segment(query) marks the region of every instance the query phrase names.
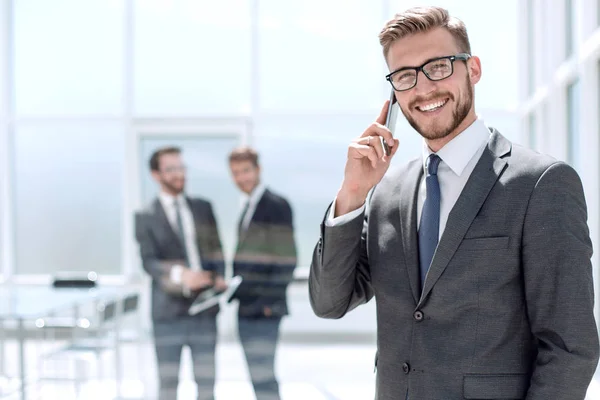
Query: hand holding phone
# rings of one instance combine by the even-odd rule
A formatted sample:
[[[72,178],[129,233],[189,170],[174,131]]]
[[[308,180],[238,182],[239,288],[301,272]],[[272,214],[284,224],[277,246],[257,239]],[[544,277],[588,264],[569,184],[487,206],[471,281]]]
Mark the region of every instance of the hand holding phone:
[[[360,207],[365,201],[372,188],[380,182],[390,165],[391,160],[398,148],[399,141],[393,137],[393,128],[396,121],[395,111],[399,106],[393,106],[396,100],[392,91],[392,98],[384,103],[377,119],[357,138],[348,146],[348,155],[342,185],[337,195],[334,216],[343,215]]]

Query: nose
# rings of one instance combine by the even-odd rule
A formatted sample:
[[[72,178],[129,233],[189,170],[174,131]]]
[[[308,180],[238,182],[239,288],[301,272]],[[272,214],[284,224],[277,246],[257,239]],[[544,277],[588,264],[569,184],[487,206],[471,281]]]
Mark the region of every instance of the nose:
[[[426,95],[430,93],[434,92],[436,87],[435,82],[431,81],[424,73],[423,71],[419,71],[417,75],[417,80],[416,84],[414,88],[415,93],[419,95]]]

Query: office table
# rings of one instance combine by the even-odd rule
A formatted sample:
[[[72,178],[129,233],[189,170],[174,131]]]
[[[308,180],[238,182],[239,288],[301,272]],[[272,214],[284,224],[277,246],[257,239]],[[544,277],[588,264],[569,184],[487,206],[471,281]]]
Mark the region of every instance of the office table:
[[[17,325],[17,333],[20,387],[21,399],[25,400],[26,378],[26,371],[25,346],[26,334],[25,323],[50,316],[70,309],[75,311],[75,319],[82,316],[77,314],[81,308],[97,302],[119,301],[134,292],[130,286],[100,286],[93,288],[55,288],[50,286],[28,285],[11,285],[0,285],[0,321],[2,325],[6,321],[15,321]],[[4,362],[4,343],[0,345],[0,360],[3,370]]]

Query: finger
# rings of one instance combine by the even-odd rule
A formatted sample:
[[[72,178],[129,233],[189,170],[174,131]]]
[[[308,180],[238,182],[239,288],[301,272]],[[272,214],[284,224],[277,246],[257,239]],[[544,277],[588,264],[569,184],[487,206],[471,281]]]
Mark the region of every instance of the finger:
[[[388,111],[389,104],[389,100],[386,100],[382,108],[378,117],[377,116],[376,122],[382,125],[385,125],[386,123]]]
[[[356,159],[368,158],[375,169],[378,159],[377,153],[373,147],[356,143],[351,143],[349,151],[349,156]]]
[[[394,155],[397,151],[399,147],[399,141],[398,139],[394,139],[394,144],[392,148],[391,149],[390,156],[389,156],[390,158],[394,156]]]
[[[377,154],[377,158],[382,158],[385,154],[380,138],[381,137],[376,135],[374,136],[369,136],[361,138],[357,141],[358,144],[370,146],[374,148]]]
[[[394,141],[392,133],[388,128],[383,125],[379,124],[378,122],[374,122],[365,130],[361,136],[362,137],[372,136],[375,135],[383,137],[387,144],[391,147],[394,145]]]

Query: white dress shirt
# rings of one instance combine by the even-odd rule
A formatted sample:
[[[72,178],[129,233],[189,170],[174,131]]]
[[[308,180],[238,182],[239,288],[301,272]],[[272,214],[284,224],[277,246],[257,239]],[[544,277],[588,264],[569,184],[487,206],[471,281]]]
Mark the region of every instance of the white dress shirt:
[[[483,120],[478,119],[436,153],[441,159],[438,169],[438,176],[441,197],[440,202],[440,212],[439,237],[441,237],[446,225],[448,217],[485,148],[490,138],[490,132]],[[424,141],[423,145],[422,158],[424,173],[420,185],[418,194],[417,223],[420,224],[420,218],[426,195],[426,169],[425,164],[427,158],[432,152]],[[333,226],[347,222],[359,216],[365,208],[364,203],[360,208],[343,215],[334,218],[335,199],[326,222],[326,226]]]
[[[256,209],[257,204],[261,199],[267,187],[261,183],[259,183],[250,194],[244,194],[242,204],[242,211],[246,203],[248,203],[248,209],[246,213],[242,222],[242,231],[245,231],[247,229]]]
[[[175,200],[179,206],[184,236],[184,243],[190,265],[189,268],[193,270],[202,270],[202,268],[197,245],[195,225],[193,215],[183,194],[180,194],[175,197],[162,191],[159,195],[159,200],[166,214],[167,218],[175,233],[179,235],[179,230],[177,222],[177,212],[175,206]],[[177,284],[181,284],[182,280],[183,266],[179,265],[174,265],[170,272],[170,279]]]

